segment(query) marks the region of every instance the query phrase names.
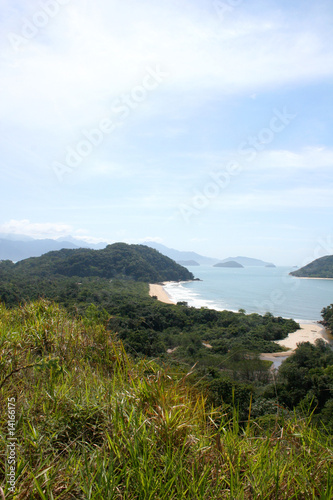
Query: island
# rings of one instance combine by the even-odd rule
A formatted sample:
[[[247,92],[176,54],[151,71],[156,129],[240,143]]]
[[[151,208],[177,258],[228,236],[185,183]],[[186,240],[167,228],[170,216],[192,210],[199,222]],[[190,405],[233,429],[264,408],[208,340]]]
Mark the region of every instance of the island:
[[[260,266],[275,265],[271,262],[267,262],[259,259],[242,256],[233,257],[229,256],[228,258],[222,259],[219,261],[225,263],[225,262],[234,261],[240,264],[245,267],[250,267],[254,266],[256,267]]]
[[[181,260],[177,261],[177,264],[187,267],[188,266],[200,266],[200,264],[194,260]]]
[[[229,261],[225,262],[221,262],[214,265],[213,267],[217,267],[232,268],[243,268],[245,267],[241,264],[235,261]]]

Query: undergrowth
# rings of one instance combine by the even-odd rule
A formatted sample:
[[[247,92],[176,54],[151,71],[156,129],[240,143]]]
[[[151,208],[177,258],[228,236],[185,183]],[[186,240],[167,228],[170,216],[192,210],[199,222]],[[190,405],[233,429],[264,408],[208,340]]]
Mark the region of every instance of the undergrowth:
[[[135,500],[212,499],[329,499],[333,498],[332,441],[320,433],[311,423],[311,415],[307,418],[284,416],[282,412],[270,417],[270,424],[262,420],[240,423],[236,408],[232,417],[221,408],[208,408],[204,395],[189,384],[190,375],[169,367],[163,368],[152,360],[135,361],[128,357],[120,341],[102,325],[91,319],[73,319],[56,304],[42,300],[9,310],[0,304],[0,399],[1,431],[0,479],[5,498],[54,500],[67,499]],[[15,397],[16,477],[15,493],[10,491],[8,479],[8,401]]]

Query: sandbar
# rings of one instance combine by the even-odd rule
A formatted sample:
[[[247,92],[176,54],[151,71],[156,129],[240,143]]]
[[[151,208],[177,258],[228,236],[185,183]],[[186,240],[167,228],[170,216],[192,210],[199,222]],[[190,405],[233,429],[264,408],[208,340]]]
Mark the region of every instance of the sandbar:
[[[171,299],[161,284],[150,284],[149,287],[149,294],[151,297],[156,296],[158,300],[167,304],[176,304]]]

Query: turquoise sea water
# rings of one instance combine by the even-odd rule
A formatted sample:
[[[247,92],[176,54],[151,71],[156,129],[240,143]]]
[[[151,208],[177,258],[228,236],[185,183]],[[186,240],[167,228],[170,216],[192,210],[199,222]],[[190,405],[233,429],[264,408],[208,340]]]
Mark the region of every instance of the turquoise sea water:
[[[189,267],[195,276],[203,281],[170,283],[164,287],[173,301],[186,301],[191,306],[199,307],[203,306],[220,310],[226,309],[236,311],[242,308],[248,313],[254,312],[262,314],[268,311],[275,315],[302,321],[317,321],[321,319],[321,309],[333,303],[333,280],[313,279],[299,279],[288,275],[292,268],[284,267],[268,268],[264,267],[228,268],[215,268],[211,266]]]

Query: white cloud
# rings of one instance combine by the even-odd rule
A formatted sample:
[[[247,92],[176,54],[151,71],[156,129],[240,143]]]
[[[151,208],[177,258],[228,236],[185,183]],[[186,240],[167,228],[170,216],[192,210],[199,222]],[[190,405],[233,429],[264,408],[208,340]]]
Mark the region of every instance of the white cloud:
[[[143,242],[148,242],[163,243],[163,239],[162,238],[157,236],[155,237],[148,236],[144,238],[140,238],[138,241],[142,243]]]
[[[2,11],[0,22],[1,73],[0,78],[0,111],[4,125],[1,137],[2,232],[24,233],[38,238],[72,235],[87,240],[88,233],[76,227],[87,227],[91,235],[98,236],[97,231],[116,237],[141,237],[143,231],[156,236],[163,227],[163,239],[176,238],[181,246],[194,235],[191,231],[187,234],[176,210],[181,203],[190,203],[195,191],[202,191],[212,180],[209,174],[226,170],[228,162],[237,159],[244,170],[202,210],[194,234],[214,241],[218,221],[229,220],[233,212],[244,219],[251,210],[257,220],[266,217],[269,225],[272,210],[276,219],[298,213],[310,220],[317,209],[318,221],[330,224],[333,193],[328,182],[333,160],[333,151],[330,145],[331,116],[327,110],[329,90],[325,83],[333,74],[333,54],[332,9],[327,0],[319,0],[305,8],[301,1],[279,3],[272,0],[240,3],[222,21],[213,9],[213,1],[199,0],[168,1],[70,0],[48,24],[19,51],[13,50],[7,38],[9,31],[20,33],[24,18],[31,19],[44,0],[0,0]],[[52,167],[54,161],[65,162],[68,147],[76,147],[85,137],[83,131],[95,129],[103,118],[112,118],[112,102],[142,83],[147,67],[159,66],[170,74],[130,115],[128,120],[82,161],[79,167],[67,176],[63,184],[57,183]],[[236,152],[238,143],[267,124],[272,116],[270,109],[285,106],[299,117],[293,126],[270,143],[251,161]],[[293,148],[293,137],[298,145],[321,144],[303,149]],[[59,222],[46,214],[60,213]],[[42,214],[39,220],[52,222],[33,222],[36,213]],[[6,214],[17,219],[9,222]]]
[[[32,222],[28,219],[18,220],[13,219],[0,225],[0,233],[29,236],[36,239],[48,239],[46,238],[55,239],[61,237],[71,236],[83,241],[90,243],[98,243],[106,240],[88,236],[86,231],[82,229],[74,229],[74,227],[68,224],[62,223],[40,223]]]
[[[111,179],[116,180],[129,178],[133,173],[133,167],[130,165],[107,161],[97,161],[94,157],[89,160],[84,162],[80,166],[75,172],[75,177],[74,181],[77,182],[77,180],[81,181],[87,181],[97,178]],[[72,175],[70,172],[68,175]],[[66,176],[63,177],[66,179]]]
[[[0,233],[23,234],[37,239],[42,238],[52,238],[64,236],[69,235],[73,232],[73,227],[67,224],[61,223],[31,223],[28,219],[20,220],[15,220],[13,219],[8,222],[6,222],[0,226]]]
[[[300,151],[280,150],[269,150],[260,152],[253,163],[253,168],[275,169],[294,169],[317,170],[323,168],[329,168],[333,167],[333,149],[317,146],[310,147],[306,147]]]
[[[212,97],[211,91],[220,96],[232,93],[247,93],[252,89],[259,90],[287,83],[313,80],[333,74],[333,56],[325,47],[332,42],[327,20],[327,32],[323,33],[307,22],[294,24],[287,17],[283,18],[272,11],[263,12],[260,17],[253,18],[247,14],[245,6],[239,7],[233,16],[229,16],[225,23],[220,23],[211,6],[204,11],[191,4],[191,8],[174,3],[157,5],[150,1],[125,3],[101,1],[97,4],[88,2],[84,10],[78,0],[73,0],[70,4],[62,7],[60,13],[19,51],[15,52],[6,39],[2,42],[3,56],[1,113],[10,121],[31,127],[58,127],[69,133],[73,129],[109,115],[113,99],[141,83],[146,66],[158,64],[170,73],[155,109],[169,113],[165,92],[178,94],[180,104],[190,102],[192,106]],[[8,23],[2,22],[2,32],[7,34],[12,27],[13,18]],[[15,29],[21,30],[19,19]]]
[[[178,158],[186,160],[192,160],[192,170],[183,174],[185,178],[194,180],[205,174],[212,171],[217,172],[226,170],[229,163],[236,163],[241,166],[244,172],[257,172],[263,170],[268,174],[270,171],[274,171],[278,174],[284,171],[306,171],[324,169],[333,167],[333,149],[329,147],[319,146],[309,146],[299,150],[275,149],[270,149],[268,144],[266,148],[260,151],[252,147],[247,154],[240,154],[237,150],[213,151],[194,153],[190,152],[177,155]]]
[[[249,193],[243,192],[236,193],[231,193],[227,191],[221,192],[220,196],[212,201],[212,205],[220,210],[230,210],[255,211],[259,210],[264,213],[268,210],[277,210],[280,212],[284,210],[297,209],[333,209],[333,189],[325,188],[320,188],[316,189],[312,188],[300,187],[300,188],[273,190],[275,189],[265,190],[253,190]]]

